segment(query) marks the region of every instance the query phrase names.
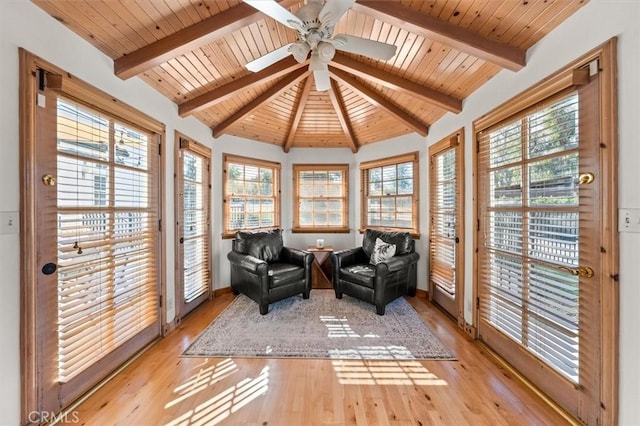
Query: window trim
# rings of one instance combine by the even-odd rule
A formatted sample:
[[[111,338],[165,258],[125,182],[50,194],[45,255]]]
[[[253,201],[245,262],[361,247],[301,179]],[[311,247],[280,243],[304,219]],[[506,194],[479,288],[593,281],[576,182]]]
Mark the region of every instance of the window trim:
[[[293,197],[294,206],[293,211],[293,220],[292,233],[350,233],[349,222],[349,164],[343,164],[292,164],[293,188],[294,192]],[[343,222],[340,226],[308,227],[299,226],[300,202],[298,173],[302,171],[339,171],[343,173],[343,180],[342,184],[343,190],[343,197],[326,197],[329,198],[338,198],[342,199],[344,208],[342,212]],[[315,200],[322,197],[311,196],[307,199]]]
[[[360,186],[361,198],[360,215],[361,213],[359,232],[363,234],[366,229],[374,229],[383,231],[408,232],[416,239],[420,239],[419,222],[419,151],[412,152],[390,157],[360,163]],[[372,226],[367,223],[367,213],[366,209],[368,197],[368,183],[367,174],[369,170],[374,168],[400,164],[400,163],[413,162],[413,183],[412,206],[412,228],[387,227],[383,226]]]
[[[222,180],[223,186],[223,230],[221,236],[224,240],[234,238],[237,232],[243,230],[269,230],[281,228],[281,163],[247,157],[231,154],[223,153],[223,176]],[[238,163],[246,165],[273,169],[275,176],[273,181],[274,217],[274,226],[242,229],[234,229],[232,230],[228,228],[228,220],[230,215],[229,208],[230,204],[227,202],[229,195],[227,192],[227,171],[229,163]]]

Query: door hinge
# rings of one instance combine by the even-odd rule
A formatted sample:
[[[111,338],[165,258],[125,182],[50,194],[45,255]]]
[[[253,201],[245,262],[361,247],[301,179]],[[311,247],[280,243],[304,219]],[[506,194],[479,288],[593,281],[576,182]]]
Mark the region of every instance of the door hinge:
[[[159,297],[158,304],[159,302],[159,307],[162,307],[163,305],[163,297],[164,296],[160,295],[159,295],[158,299]]]
[[[159,149],[158,151],[158,155],[161,156],[162,152],[162,145],[160,142],[158,145]]]
[[[162,231],[162,219],[159,219],[158,222],[158,231]]]
[[[480,302],[480,298],[478,296],[476,299],[476,309],[479,309]]]
[[[477,219],[477,231],[480,231],[480,221],[481,220]]]

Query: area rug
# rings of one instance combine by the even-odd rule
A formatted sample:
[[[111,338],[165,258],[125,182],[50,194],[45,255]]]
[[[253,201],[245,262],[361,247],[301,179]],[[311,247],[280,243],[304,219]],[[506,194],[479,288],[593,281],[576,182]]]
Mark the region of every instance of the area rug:
[[[432,332],[409,303],[402,297],[388,304],[384,316],[376,315],[374,306],[346,295],[340,300],[336,299],[333,290],[312,290],[310,299],[304,300],[300,295],[271,304],[267,315],[260,315],[257,303],[243,295],[239,295],[202,333],[183,354],[183,356],[256,358],[312,358],[389,360],[426,359],[453,360],[455,356]]]

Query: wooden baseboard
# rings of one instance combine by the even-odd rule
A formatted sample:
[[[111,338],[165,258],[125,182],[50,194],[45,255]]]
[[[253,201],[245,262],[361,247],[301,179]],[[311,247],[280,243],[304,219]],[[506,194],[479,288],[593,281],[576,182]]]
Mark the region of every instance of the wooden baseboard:
[[[428,298],[429,297],[429,293],[426,290],[416,289],[416,297],[424,298]]]
[[[221,288],[219,289],[215,289],[213,293],[213,297],[215,297],[226,294],[232,293],[232,290],[230,286],[228,287]]]

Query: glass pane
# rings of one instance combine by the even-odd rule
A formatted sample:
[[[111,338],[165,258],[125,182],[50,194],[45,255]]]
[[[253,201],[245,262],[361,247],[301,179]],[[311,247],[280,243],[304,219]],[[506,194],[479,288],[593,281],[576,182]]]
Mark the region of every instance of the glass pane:
[[[382,195],[382,183],[380,182],[369,183],[369,196],[378,196]]]
[[[533,114],[528,117],[529,137],[529,157],[533,158],[554,153],[577,148],[579,140],[578,129],[578,95],[576,94],[552,106]]]
[[[229,221],[229,225],[230,229],[240,229],[244,227],[245,216],[244,212],[245,210],[245,206],[244,199],[240,198],[230,198],[229,203],[230,203],[229,210],[230,216]]]
[[[395,180],[397,177],[396,173],[397,169],[396,165],[390,165],[388,166],[384,166],[382,170],[383,180],[384,181],[388,181]]]
[[[395,211],[395,198],[384,198],[382,199],[381,200],[381,207],[383,212],[390,212]]]
[[[369,199],[367,200],[368,204],[368,211],[371,212],[377,212],[381,211],[381,200],[377,198],[373,199]]]
[[[327,202],[324,200],[315,200],[314,203],[314,209],[316,213],[318,212],[322,212],[327,210]]]
[[[342,184],[344,179],[343,178],[343,172],[341,171],[332,171],[328,173],[328,177],[329,183],[338,184]]]
[[[490,204],[492,207],[499,206],[513,206],[522,204],[522,180],[521,167],[517,166],[490,172],[490,179],[491,189],[490,198]]]
[[[342,220],[342,215],[340,214],[331,213],[328,215],[329,221],[329,225],[332,226],[339,226],[343,225]]]
[[[300,215],[300,225],[303,226],[312,226],[313,224],[313,216],[311,212],[301,212]]]
[[[299,195],[302,197],[312,197],[313,195],[313,185],[311,184],[302,184],[304,185],[299,185]]]
[[[413,194],[413,179],[403,179],[397,181],[398,193],[399,194]]]
[[[396,195],[396,186],[397,182],[394,180],[395,181],[386,182],[388,181],[383,182],[383,194],[386,195]]]
[[[95,112],[81,107],[74,103],[59,98],[57,104],[57,146],[58,152],[86,158],[108,161],[110,156],[109,149],[109,120]]]
[[[114,127],[116,140],[115,151],[115,162],[120,164],[145,170],[148,168],[148,139],[147,135],[123,125],[115,123]]]
[[[578,153],[573,153],[565,156],[551,158],[529,164],[529,205],[544,206],[578,206],[578,186],[576,177],[578,176]]]
[[[301,212],[305,212],[309,211],[309,212],[313,210],[313,201],[311,200],[306,200],[304,199],[300,201],[300,210]]]
[[[573,266],[578,265],[579,255],[578,232],[579,232],[578,213],[574,212],[532,212],[528,214],[529,220],[529,254],[531,257],[553,263]]]
[[[58,155],[57,166],[57,205],[60,207],[88,207],[105,206],[109,204],[109,171],[107,166],[86,160],[80,160],[76,158],[70,158],[64,155]]]
[[[412,198],[410,197],[397,197],[396,200],[396,208],[398,212],[411,212],[412,210]]]
[[[495,167],[521,161],[522,157],[522,149],[521,122],[517,122],[506,126],[490,133],[489,137],[490,167]]]
[[[261,202],[261,211],[264,212],[273,212],[275,211],[274,206],[274,200],[272,199],[262,199]]]
[[[299,184],[302,185],[312,184],[313,182],[314,175],[313,171],[300,171],[298,175],[299,177]]]
[[[128,169],[114,168],[114,186],[115,196],[114,205],[117,207],[137,207],[142,208],[148,206],[149,199],[148,192],[148,173],[141,171],[135,171]]]
[[[230,180],[244,180],[244,166],[240,164],[237,164],[229,163],[227,172],[229,181]]]
[[[334,197],[341,197],[344,195],[343,192],[343,185],[341,184],[332,184],[328,186],[327,195],[327,196]]]
[[[488,225],[489,233],[487,240],[485,244],[492,248],[513,253],[521,254],[523,246],[522,223],[522,212],[490,212]]]
[[[396,216],[396,227],[405,228],[411,228],[412,218],[410,213],[398,213]]]
[[[314,196],[317,197],[321,197],[326,196],[328,191],[326,183],[322,182],[323,183],[315,183],[314,188]]]
[[[455,162],[456,158],[454,149],[451,149],[437,156],[437,162],[438,180],[442,181],[455,179]]]
[[[370,169],[368,173],[369,175],[369,182],[378,182],[382,181],[382,170],[379,166],[378,168],[374,168]]]
[[[316,212],[314,216],[314,221],[316,226],[327,226],[328,224],[328,214],[326,213],[318,213]]]
[[[338,212],[342,213],[343,207],[343,202],[340,200],[329,200],[328,202],[328,206],[327,206],[329,211]]]
[[[397,175],[398,179],[413,179],[413,162],[406,162],[408,163],[404,163],[398,164],[397,169]]]
[[[326,184],[328,179],[328,172],[326,171],[315,171],[314,174],[314,182],[317,184]]]

